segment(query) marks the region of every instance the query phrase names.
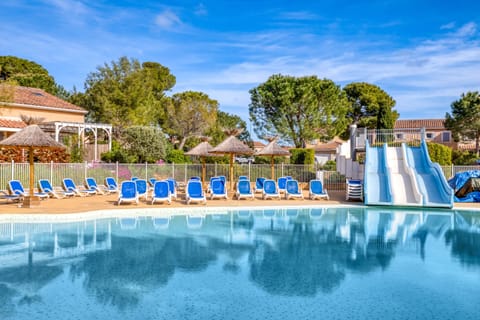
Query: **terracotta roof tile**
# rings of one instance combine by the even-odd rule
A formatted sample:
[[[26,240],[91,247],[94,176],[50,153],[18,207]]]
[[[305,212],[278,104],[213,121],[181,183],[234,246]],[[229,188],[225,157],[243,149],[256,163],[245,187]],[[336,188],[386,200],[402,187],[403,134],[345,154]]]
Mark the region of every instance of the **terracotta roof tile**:
[[[35,88],[25,87],[19,86],[15,86],[13,101],[9,101],[7,102],[18,104],[52,108],[67,111],[81,112],[88,113],[85,109],[76,105],[72,104],[57,97],[48,93],[41,89]]]
[[[26,125],[23,121],[19,120],[15,120],[5,119],[0,118],[0,127],[6,128],[19,129],[26,127]]]
[[[445,119],[413,119],[411,120],[396,120],[394,128],[397,129],[412,129],[425,127],[427,129],[445,129]]]

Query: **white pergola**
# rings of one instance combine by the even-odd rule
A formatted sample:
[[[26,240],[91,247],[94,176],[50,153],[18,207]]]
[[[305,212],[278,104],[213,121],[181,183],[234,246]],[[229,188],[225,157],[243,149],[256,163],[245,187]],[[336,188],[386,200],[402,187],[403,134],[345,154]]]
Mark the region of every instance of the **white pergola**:
[[[97,149],[98,129],[103,130],[107,133],[108,139],[109,151],[111,151],[112,143],[112,126],[107,124],[89,123],[64,122],[54,122],[55,128],[55,140],[59,143],[59,138],[60,132],[63,128],[70,127],[77,128],[79,141],[82,135],[86,130],[90,130],[94,136],[94,159],[98,161]]]

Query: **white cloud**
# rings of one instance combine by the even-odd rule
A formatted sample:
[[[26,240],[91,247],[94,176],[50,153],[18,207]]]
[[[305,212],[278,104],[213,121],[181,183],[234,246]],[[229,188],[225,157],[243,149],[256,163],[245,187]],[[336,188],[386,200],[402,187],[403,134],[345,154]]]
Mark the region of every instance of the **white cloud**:
[[[194,13],[195,15],[200,16],[206,16],[208,15],[208,11],[206,7],[203,3],[199,3],[195,8]]]
[[[319,17],[315,14],[307,11],[292,11],[288,12],[284,12],[279,15],[280,20],[281,19],[290,20],[314,20],[318,18]]]
[[[68,13],[71,15],[84,15],[89,13],[89,9],[88,8],[85,4],[80,1],[72,0],[44,0],[44,2],[53,6],[66,13]]]
[[[446,24],[445,24],[440,27],[440,29],[444,30],[445,29],[454,29],[455,27],[455,22],[451,22]]]
[[[476,34],[477,29],[477,25],[473,22],[471,22],[464,25],[456,31],[454,35],[458,36],[459,37],[467,37]]]
[[[178,15],[174,13],[171,9],[165,9],[162,13],[158,14],[155,19],[155,24],[161,28],[164,29],[171,29],[182,25],[182,22]]]

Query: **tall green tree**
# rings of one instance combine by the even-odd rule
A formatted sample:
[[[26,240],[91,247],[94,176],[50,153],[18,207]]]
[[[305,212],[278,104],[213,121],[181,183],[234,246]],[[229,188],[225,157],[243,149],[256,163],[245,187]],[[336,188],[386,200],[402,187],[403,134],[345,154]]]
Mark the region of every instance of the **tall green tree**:
[[[65,96],[66,90],[61,86],[56,83],[54,79],[45,68],[35,62],[13,56],[0,56],[0,83],[5,81],[11,84],[42,89],[51,94],[63,97]]]
[[[315,76],[295,77],[277,74],[272,76],[264,83],[250,90],[251,100],[249,107],[250,118],[254,126],[254,130],[260,137],[273,136],[279,136],[282,140],[292,143],[298,148],[304,147],[309,140],[319,138],[323,140],[328,139],[344,131],[346,124],[347,101],[344,92],[333,81],[326,79],[319,79]]]
[[[165,92],[173,87],[176,81],[174,76],[170,73],[169,69],[156,62],[145,62],[141,64],[138,60],[121,57],[118,61],[98,67],[96,71],[89,74],[85,82],[85,93],[74,92],[70,101],[82,106],[88,110],[87,118],[91,121],[98,122],[110,123],[120,131],[124,128],[135,125],[156,125],[162,122],[164,118],[164,107],[167,100]]]
[[[359,126],[374,129],[393,129],[395,122],[399,116],[398,112],[393,109],[395,105],[395,100],[379,87],[375,85],[363,82],[359,82],[355,83],[351,83],[343,88],[346,94],[349,104],[349,110],[346,116],[349,118],[350,124],[355,124]]]
[[[205,134],[213,139],[209,142],[213,145],[216,145],[223,141],[227,136],[224,130],[230,130],[236,128],[241,129],[241,133],[236,137],[240,140],[248,144],[252,143],[252,140],[250,134],[247,129],[247,124],[241,117],[225,112],[219,110],[217,113],[217,119],[214,125],[207,130]]]
[[[480,93],[476,91],[472,92],[463,93],[460,99],[455,101],[451,105],[451,114],[446,112],[446,120],[445,125],[447,129],[451,130],[455,140],[458,141],[463,138],[475,139],[476,155],[479,156],[480,146],[479,147],[480,137]]]
[[[173,95],[170,102],[166,108],[166,117],[163,125],[164,131],[172,137],[179,139],[180,143],[178,149],[182,149],[189,138],[202,135],[205,135],[206,131],[216,122],[218,109],[218,101],[209,98],[205,93],[192,91],[177,93]]]

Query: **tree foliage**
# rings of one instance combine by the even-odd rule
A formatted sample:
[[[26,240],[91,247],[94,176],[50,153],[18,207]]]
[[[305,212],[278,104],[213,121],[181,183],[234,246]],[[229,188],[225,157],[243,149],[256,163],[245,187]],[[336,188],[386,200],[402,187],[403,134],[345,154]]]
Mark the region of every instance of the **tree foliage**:
[[[137,126],[133,126],[125,129],[122,134],[121,141],[121,145],[128,157],[128,162],[135,163],[145,163],[143,162],[153,163],[161,159],[164,159],[166,155],[166,140],[162,131],[159,129],[151,127]]]
[[[446,112],[446,120],[445,125],[447,129],[451,130],[455,140],[458,141],[463,138],[474,139],[476,144],[476,155],[479,156],[480,128],[480,93],[475,91],[476,92],[467,92],[466,94],[462,94],[460,99],[455,101],[451,105],[451,114]]]
[[[279,136],[281,140],[292,143],[297,147],[304,147],[307,141],[317,138],[326,140],[344,131],[346,124],[345,117],[347,110],[347,101],[343,92],[333,81],[326,79],[319,79],[315,76],[299,77],[286,76],[278,74],[272,76],[264,83],[250,90],[251,100],[249,107],[250,118],[253,123],[255,132],[261,137],[272,136]]]
[[[366,127],[372,129],[393,129],[395,122],[399,116],[398,112],[393,109],[395,105],[395,100],[379,87],[375,85],[363,82],[356,83],[351,83],[344,87],[345,92],[349,103],[349,109],[347,116],[351,124],[356,124],[360,127]]]
[[[54,95],[62,95],[66,92],[64,88],[56,84],[54,79],[45,68],[35,62],[13,56],[0,56],[0,83],[6,81],[11,84],[42,89]]]
[[[173,95],[170,102],[166,108],[166,118],[163,124],[164,131],[171,136],[176,136],[180,141],[178,149],[183,149],[187,139],[196,136],[205,135],[205,133],[216,121],[217,117],[218,105],[217,101],[209,98],[205,93],[190,91],[178,93]]]
[[[252,144],[252,140],[250,134],[247,129],[247,125],[245,121],[240,118],[239,116],[231,114],[218,110],[216,122],[206,131],[206,135],[212,138],[210,143],[215,146],[222,142],[227,136],[224,130],[230,130],[236,128],[241,130],[241,132],[238,136],[238,139],[248,144]]]
[[[85,82],[85,93],[74,92],[70,101],[86,108],[89,112],[87,116],[88,120],[95,122],[110,123],[120,131],[128,126],[141,125],[146,126],[159,124],[164,117],[164,106],[166,102],[165,92],[173,87],[176,81],[174,76],[170,73],[169,69],[156,62],[145,62],[141,64],[138,60],[121,57],[117,62],[112,61],[110,65],[106,64],[98,67],[96,71],[89,74]]]

